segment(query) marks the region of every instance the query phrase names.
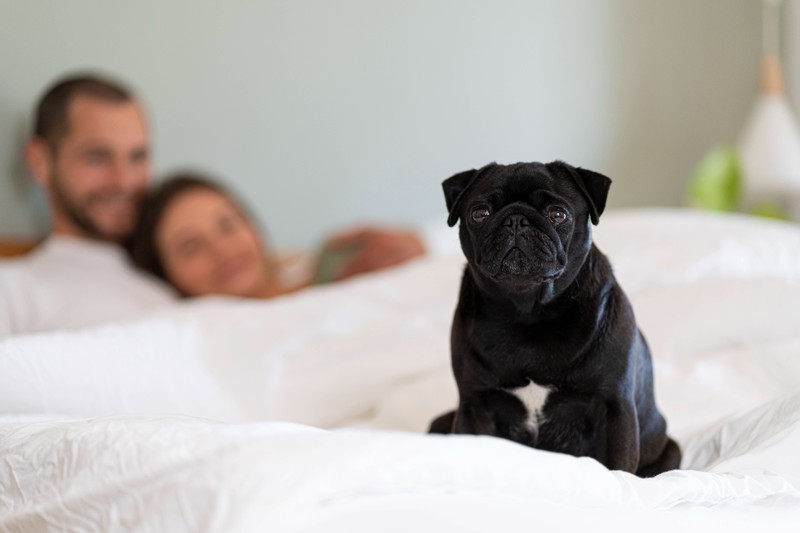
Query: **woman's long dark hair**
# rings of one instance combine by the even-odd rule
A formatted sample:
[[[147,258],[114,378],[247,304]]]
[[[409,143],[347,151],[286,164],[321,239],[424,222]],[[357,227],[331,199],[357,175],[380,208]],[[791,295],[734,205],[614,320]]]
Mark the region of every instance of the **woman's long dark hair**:
[[[194,172],[180,172],[171,175],[165,179],[150,192],[144,201],[140,211],[140,216],[136,231],[127,243],[126,248],[135,266],[154,275],[163,280],[170,282],[166,275],[156,240],[157,232],[165,213],[175,200],[188,192],[199,189],[209,190],[219,194],[228,199],[237,211],[257,229],[257,225],[234,196],[216,181],[202,174]]]

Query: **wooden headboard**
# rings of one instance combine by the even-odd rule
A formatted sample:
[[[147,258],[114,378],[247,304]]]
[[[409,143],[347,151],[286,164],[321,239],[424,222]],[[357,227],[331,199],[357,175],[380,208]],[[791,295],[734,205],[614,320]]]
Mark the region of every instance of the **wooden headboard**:
[[[34,248],[40,241],[36,240],[8,239],[0,239],[0,258],[24,255]]]

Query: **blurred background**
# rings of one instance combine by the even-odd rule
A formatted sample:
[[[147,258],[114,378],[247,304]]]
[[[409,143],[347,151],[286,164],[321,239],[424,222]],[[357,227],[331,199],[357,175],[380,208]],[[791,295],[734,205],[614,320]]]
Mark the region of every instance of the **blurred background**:
[[[609,206],[682,205],[687,182],[702,155],[719,142],[735,142],[758,93],[762,29],[760,0],[391,0],[227,0],[109,2],[101,0],[19,2],[0,0],[0,197],[0,237],[34,238],[49,228],[42,198],[26,171],[21,157],[35,102],[54,79],[73,71],[92,70],[112,75],[134,87],[149,108],[157,176],[179,168],[205,170],[225,181],[252,209],[280,248],[315,247],[326,233],[362,221],[413,226],[446,219],[440,182],[456,172],[488,163],[562,159],[606,174],[613,179]],[[800,0],[787,0],[782,7],[784,65],[789,99],[796,110],[800,97]]]

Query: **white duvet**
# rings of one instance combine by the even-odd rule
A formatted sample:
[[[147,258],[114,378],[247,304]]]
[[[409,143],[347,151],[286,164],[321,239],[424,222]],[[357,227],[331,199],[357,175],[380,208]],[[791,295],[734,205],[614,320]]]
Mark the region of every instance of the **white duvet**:
[[[456,392],[449,366],[449,327],[464,261],[459,256],[426,259],[395,270],[263,303],[211,298],[135,321],[76,331],[12,337],[0,343],[0,531],[476,531],[690,529],[772,531],[800,531],[800,228],[747,218],[678,211],[632,211],[607,214],[595,231],[596,241],[612,262],[654,353],[657,401],[684,453],[683,469],[645,480],[620,472],[610,472],[595,461],[534,450],[490,437],[424,435],[429,419],[456,404]]]

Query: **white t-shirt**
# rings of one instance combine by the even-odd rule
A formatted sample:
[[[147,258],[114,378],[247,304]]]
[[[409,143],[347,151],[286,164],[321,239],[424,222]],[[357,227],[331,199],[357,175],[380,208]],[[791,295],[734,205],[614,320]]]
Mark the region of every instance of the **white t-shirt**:
[[[0,338],[8,335],[49,330],[79,328],[106,322],[126,319],[169,306],[177,302],[177,296],[168,285],[135,270],[130,264],[123,249],[115,244],[74,237],[51,235],[44,243],[24,257],[0,261]]]

